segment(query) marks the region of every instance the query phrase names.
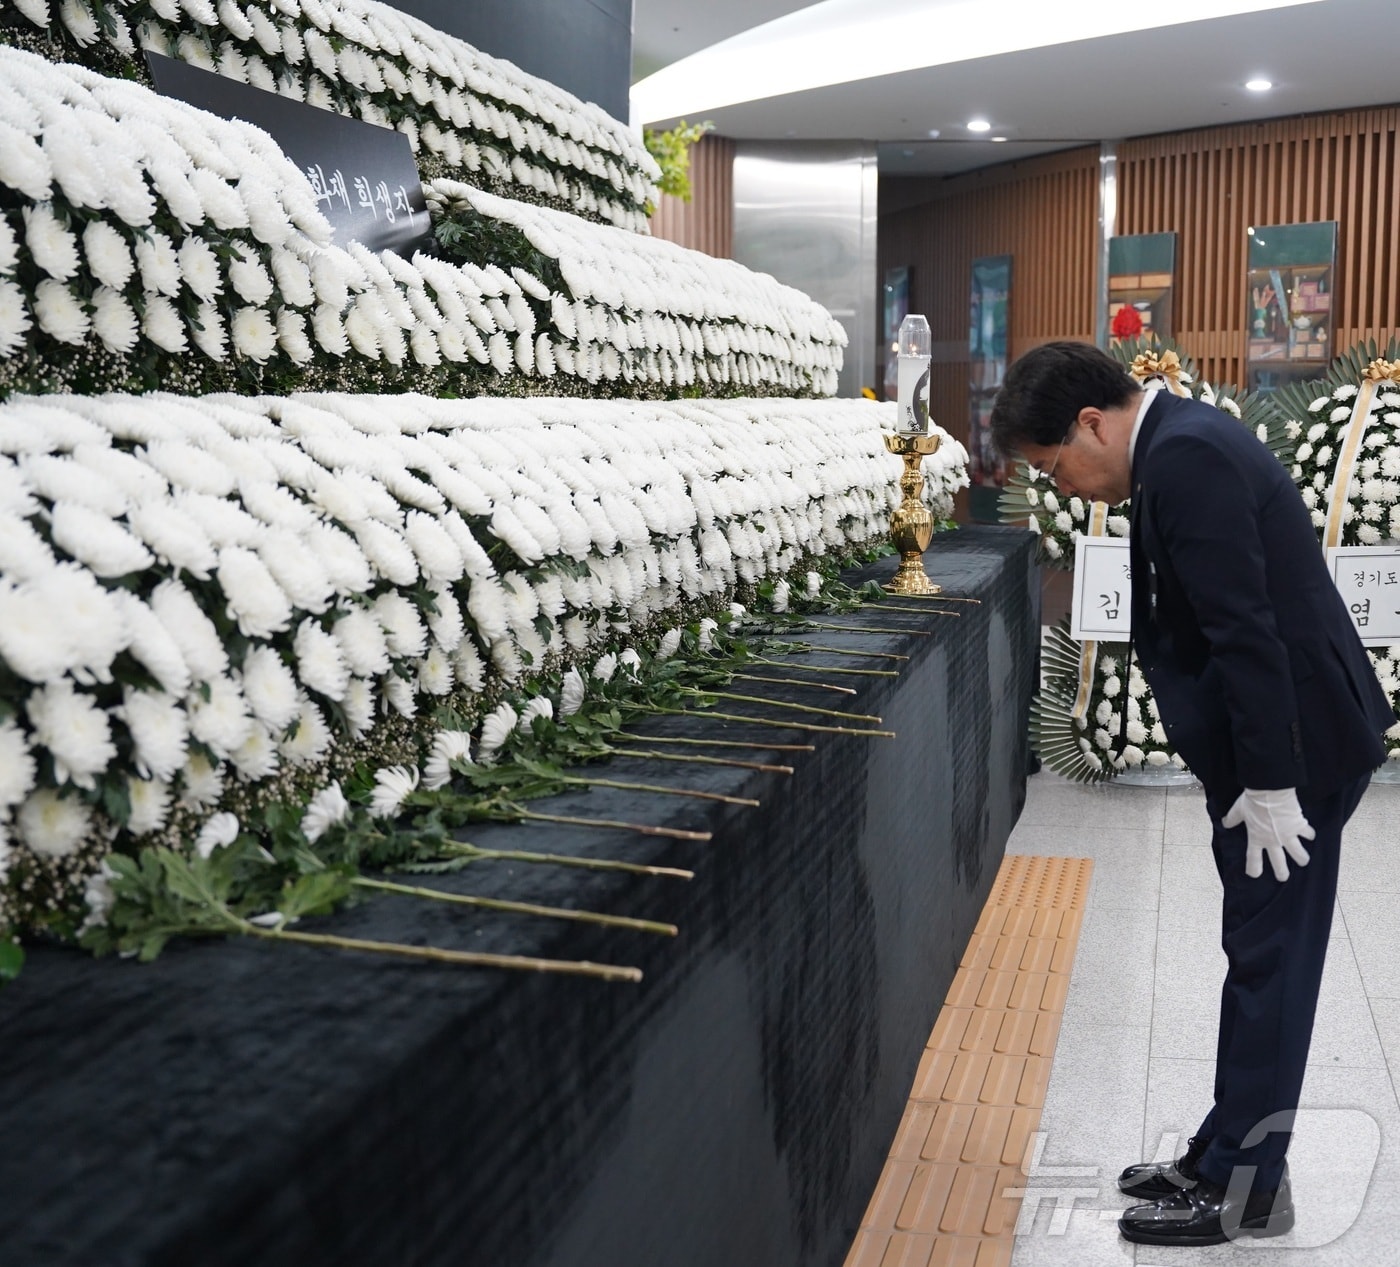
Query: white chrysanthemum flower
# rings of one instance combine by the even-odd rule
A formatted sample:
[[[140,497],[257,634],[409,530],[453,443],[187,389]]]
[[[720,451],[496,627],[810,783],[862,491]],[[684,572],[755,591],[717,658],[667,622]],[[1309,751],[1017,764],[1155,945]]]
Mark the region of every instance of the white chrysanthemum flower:
[[[171,795],[169,784],[163,780],[128,778],[127,786],[130,811],[126,826],[131,835],[139,836],[160,830],[167,821]]]
[[[532,698],[521,712],[520,719],[520,728],[528,730],[535,718],[540,717],[552,720],[554,716],[554,704],[548,697],[540,695]]]
[[[226,847],[236,840],[241,830],[241,825],[236,815],[230,812],[221,812],[212,816],[204,823],[195,839],[194,848],[200,858],[208,859],[216,849]]]
[[[108,715],[90,696],[76,693],[70,682],[53,682],[33,692],[27,701],[26,710],[33,728],[35,743],[49,750],[53,762],[56,779],[61,783],[70,781],[79,787],[92,788],[95,784],[95,776],[102,773],[116,756],[117,750],[111,739]]]
[[[428,758],[424,764],[422,786],[428,790],[437,790],[451,782],[453,763],[471,764],[470,750],[471,738],[470,733],[465,731],[439,731],[434,737]]]
[[[1044,549],[1051,558],[1057,558],[1061,556],[1062,550],[1058,542],[1054,537],[1042,537]]]
[[[411,718],[417,714],[417,700],[414,684],[395,673],[390,673],[380,680],[380,689],[384,699],[390,707],[402,717]]]
[[[675,655],[680,645],[683,632],[677,628],[673,628],[663,635],[656,652],[656,659],[663,661]]]
[[[181,772],[182,791],[179,802],[186,807],[203,808],[217,803],[223,792],[223,777],[221,769],[211,764],[202,754],[194,753],[189,756]]]
[[[384,632],[390,654],[411,658],[421,657],[425,653],[427,642],[427,631],[422,622],[417,607],[408,599],[399,593],[385,593],[375,600],[372,610]]]
[[[240,674],[242,691],[252,713],[261,722],[275,732],[283,730],[297,713],[299,707],[298,692],[295,678],[276,650],[266,646],[253,648],[245,657]]]
[[[260,306],[273,294],[273,281],[259,259],[247,248],[239,247],[237,255],[228,266],[228,279],[234,291],[249,305]]]
[[[11,671],[30,682],[43,683],[58,679],[75,667],[77,658],[67,639],[55,636],[55,632],[62,629],[65,613],[46,598],[42,589],[36,585],[10,586],[0,581],[0,656]]]
[[[322,759],[330,747],[333,736],[321,710],[308,698],[302,698],[293,733],[279,745],[280,754],[294,765],[310,765]]]
[[[123,704],[113,712],[125,725],[133,741],[133,759],[138,770],[146,777],[158,780],[168,780],[176,774],[186,761],[188,729],[186,716],[175,697],[163,692],[142,691],[127,687],[123,694]]]
[[[208,698],[192,697],[188,705],[190,733],[221,758],[227,758],[246,741],[254,725],[247,703],[235,683],[227,677],[219,676],[208,682]]]
[[[1115,674],[1107,678],[1103,685],[1103,693],[1111,699],[1117,697],[1121,690],[1121,681]]]
[[[418,788],[420,776],[417,769],[410,770],[402,765],[378,769],[375,775],[375,785],[371,795],[370,813],[375,817],[388,818],[398,816],[404,801]]]
[[[353,738],[360,738],[372,728],[375,720],[378,701],[372,683],[366,679],[352,677],[340,705],[345,722]]]
[[[228,668],[228,655],[213,623],[179,581],[166,581],[156,588],[149,605],[181,652],[195,682],[208,682]]]
[[[820,573],[810,570],[806,575],[806,598],[811,599],[818,597],[822,589],[823,579]]]
[[[1358,393],[1358,388],[1353,384],[1344,384],[1336,389],[1332,394],[1334,399],[1341,400],[1349,400],[1355,397]]]
[[[188,337],[183,319],[171,301],[165,297],[148,293],[144,298],[145,310],[141,318],[141,331],[147,339],[166,352],[175,353],[183,352],[188,347]]]
[[[90,328],[90,322],[84,307],[63,282],[47,279],[38,284],[35,293],[34,314],[40,328],[57,341],[68,344],[80,344]]]
[[[83,229],[82,240],[88,270],[99,283],[117,290],[122,290],[133,275],[135,264],[125,238],[115,227],[103,220],[93,220]]]
[[[35,264],[52,278],[61,281],[67,281],[78,273],[81,262],[76,238],[57,218],[50,203],[22,206],[21,211],[24,222],[25,243]]]
[[[73,796],[62,797],[56,790],[44,788],[30,795],[18,811],[16,821],[20,837],[33,851],[47,857],[64,857],[72,854],[88,833],[91,822],[91,811],[84,802]]]
[[[221,313],[212,303],[201,303],[191,323],[191,336],[198,348],[213,360],[222,361],[226,355],[226,334]]]
[[[335,701],[342,699],[348,686],[350,669],[341,653],[339,641],[310,618],[302,621],[295,636],[294,647],[298,665],[298,675],[303,685]]]
[[[1056,513],[1060,510],[1058,498],[1055,493],[1050,491],[1046,491],[1043,498],[1043,503],[1046,510],[1052,514]]]
[[[422,575],[430,581],[455,581],[463,575],[465,565],[462,554],[450,535],[433,516],[420,511],[410,511],[406,517],[404,536],[418,562]]]
[[[429,650],[427,655],[418,661],[417,667],[418,671],[417,683],[419,691],[432,696],[444,696],[453,688],[454,675],[451,661],[443,650],[435,645]]]
[[[376,676],[387,671],[390,664],[387,642],[379,619],[370,611],[360,607],[355,607],[346,612],[332,627],[332,632],[352,673],[362,677]]]
[[[140,542],[110,517],[73,502],[61,502],[52,507],[51,530],[54,543],[72,557],[86,565],[95,575],[103,577],[118,577],[142,570],[152,564],[152,556]]]
[[[314,356],[314,350],[307,335],[306,322],[302,313],[286,307],[279,309],[276,318],[276,327],[278,344],[285,355],[296,365],[304,365],[310,362]]]
[[[1073,528],[1073,521],[1070,514],[1065,511],[1061,511],[1054,516],[1054,525],[1058,530],[1068,532]]]
[[[592,669],[591,676],[596,679],[605,683],[610,681],[616,672],[617,664],[617,658],[615,654],[608,652],[598,659]]]
[[[458,681],[462,688],[471,693],[481,692],[485,679],[485,666],[474,642],[469,638],[464,638],[453,654],[454,667]]]
[[[708,652],[714,648],[714,635],[718,628],[718,623],[712,619],[707,617],[700,620],[698,635],[698,646],[701,651]]]
[[[8,720],[0,724],[0,811],[8,811],[10,807],[19,804],[32,790],[36,775],[36,765],[25,733]]]
[[[135,241],[135,256],[144,289],[173,298],[179,295],[182,278],[181,258],[169,237],[159,231],[151,230]]]
[[[0,281],[0,357],[9,357],[18,352],[25,345],[25,335],[32,325],[25,301],[24,293],[17,284],[9,281]]]
[[[518,714],[509,703],[503,702],[484,719],[478,749],[479,756],[483,759],[493,756],[512,734],[519,721]]]
[[[266,638],[287,628],[292,618],[293,610],[289,599],[257,553],[239,546],[222,549],[219,556],[218,579],[227,601],[228,615],[237,622],[240,630],[246,637]]]
[[[301,829],[307,840],[314,843],[333,827],[347,820],[350,813],[350,807],[339,783],[333,783],[319,791],[308,803],[301,821]]]
[[[266,361],[278,348],[278,331],[267,311],[258,307],[241,307],[235,312],[231,327],[234,350],[241,356],[260,364]]]
[[[561,692],[560,715],[566,717],[576,714],[582,706],[587,694],[586,682],[576,669],[570,668],[563,678]]]
[[[196,297],[205,302],[211,301],[223,290],[223,277],[217,257],[207,242],[196,236],[188,236],[177,251],[178,264],[184,283]]]

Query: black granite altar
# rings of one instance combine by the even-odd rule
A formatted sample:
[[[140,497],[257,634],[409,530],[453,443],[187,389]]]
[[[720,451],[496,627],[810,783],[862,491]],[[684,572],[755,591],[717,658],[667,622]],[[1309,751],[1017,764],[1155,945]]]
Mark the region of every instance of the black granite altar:
[[[638,965],[641,985],[404,963],[283,946],[216,942],[173,946],[151,966],[38,948],[17,983],[0,993],[0,1254],[4,1267],[733,1267],[840,1267],[880,1169],[924,1044],[1024,800],[1027,714],[1040,621],[1030,533],[974,526],[935,539],[928,570],[951,594],[981,599],[911,614],[870,610],[832,623],[899,627],[905,634],[819,634],[820,644],[908,654],[898,678],[864,678],[850,711],[879,713],[898,740],[815,736],[816,752],[793,754],[794,777],[638,760],[616,760],[617,775],[757,797],[759,810],[598,790],[550,803],[584,813],[713,830],[711,844],[680,843],[597,829],[496,827],[472,833],[479,845],[542,849],[693,868],[690,882],[491,862],[441,881],[442,887],[675,921],[675,939],[379,897],[315,926],[370,938]],[[797,743],[798,732],[675,719],[651,731]],[[811,703],[814,692],[769,685],[754,693]]]

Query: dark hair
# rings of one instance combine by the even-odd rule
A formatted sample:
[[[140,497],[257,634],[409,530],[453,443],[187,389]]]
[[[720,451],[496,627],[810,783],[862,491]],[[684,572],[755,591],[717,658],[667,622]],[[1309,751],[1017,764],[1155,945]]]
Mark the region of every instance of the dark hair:
[[[1047,447],[1061,443],[1084,407],[1107,409],[1126,405],[1140,389],[1120,362],[1091,344],[1059,340],[1032,349],[1009,367],[989,418],[992,442],[1002,457],[1015,457],[1026,443]]]

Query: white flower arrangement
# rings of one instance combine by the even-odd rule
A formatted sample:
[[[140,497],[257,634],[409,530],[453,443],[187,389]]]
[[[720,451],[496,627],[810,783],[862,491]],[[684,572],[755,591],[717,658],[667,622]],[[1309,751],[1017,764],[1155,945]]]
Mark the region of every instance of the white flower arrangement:
[[[242,790],[299,769],[319,772],[336,745],[364,741],[398,717],[425,727],[419,768],[384,769],[372,796],[375,813],[390,814],[421,778],[431,787],[473,749],[468,731],[443,740],[431,717],[444,697],[470,712],[483,689],[519,686],[527,666],[570,657],[589,667],[566,678],[559,698],[488,714],[475,741],[478,760],[489,760],[518,726],[578,709],[590,685],[636,669],[638,657],[617,643],[619,627],[650,626],[694,602],[707,602],[733,620],[733,589],[795,571],[808,559],[876,540],[887,532],[898,464],[881,443],[894,406],[850,401],[607,402],[552,398],[451,400],[412,396],[175,397],[18,397],[0,406],[0,647],[10,720],[0,723],[0,825],[11,875],[29,875],[46,860],[83,862],[88,876],[108,849],[132,837],[159,840],[176,814],[219,812],[198,840],[211,848],[236,837]],[[947,436],[925,466],[929,503],[943,516],[966,479],[966,452]],[[326,791],[305,808],[308,836],[323,832],[346,812],[338,792]],[[20,892],[0,879],[0,926],[16,924]],[[114,825],[93,835],[98,808]]]
[[[437,375],[432,385],[466,394],[499,379],[571,380],[609,394],[832,393],[846,336],[838,323],[806,296],[732,262],[443,181],[431,189],[436,212],[466,209],[521,234],[559,273],[557,288],[518,267],[456,262],[420,253],[412,259],[335,246],[307,181],[265,134],[247,124],[225,121],[130,84],[0,47],[0,73],[16,92],[5,99],[17,122],[36,126],[29,168],[0,159],[0,180],[21,202],[21,215],[0,214],[0,348],[12,358],[0,367],[0,388],[73,389],[78,358],[64,349],[91,343],[128,372],[149,363],[199,388],[202,367],[223,387],[251,374],[284,388],[358,382],[422,386],[425,370]],[[107,179],[98,183],[48,163],[50,140],[71,134],[87,137]],[[23,354],[36,329],[51,341],[33,365]]]
[[[1339,460],[1349,433],[1359,394],[1370,364],[1388,365],[1400,357],[1400,345],[1393,341],[1385,350],[1370,342],[1350,349],[1334,362],[1318,396],[1318,383],[1278,393],[1288,433],[1295,446],[1290,470],[1323,545],[1329,516],[1338,495]],[[1400,382],[1383,377],[1372,384],[1372,404],[1342,496],[1339,545],[1391,545],[1400,540]],[[1379,680],[1397,714],[1397,724],[1385,737],[1388,759],[1400,759],[1400,646],[1367,649]]]
[[[503,288],[504,310],[492,313],[503,330],[531,335],[536,329],[526,296],[549,305],[544,335],[536,337],[536,353],[548,353],[555,366],[572,363],[574,373],[596,382],[597,376],[658,381],[668,388],[710,383],[754,386],[765,383],[827,395],[834,393],[847,333],[829,313],[803,293],[731,261],[715,259],[661,240],[625,234],[560,212],[494,196],[458,182],[439,180],[425,186],[430,205],[440,217],[466,211],[518,229],[540,255],[557,262],[566,293],[554,291],[519,268],[491,279]]]
[[[267,5],[207,4],[149,0],[68,0],[55,8],[36,2],[17,6],[22,17],[83,49],[100,41],[137,62],[145,48],[287,97],[404,132],[422,164],[450,174],[510,187],[630,231],[647,232],[647,205],[656,203],[659,169],[637,133],[601,109],[394,8],[371,0],[279,0]],[[90,179],[95,166],[80,163],[70,180]]]

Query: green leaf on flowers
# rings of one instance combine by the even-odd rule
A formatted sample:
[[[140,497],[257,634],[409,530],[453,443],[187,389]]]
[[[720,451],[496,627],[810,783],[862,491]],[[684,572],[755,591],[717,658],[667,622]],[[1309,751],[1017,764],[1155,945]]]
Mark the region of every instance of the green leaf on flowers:
[[[289,921],[307,915],[327,914],[348,897],[353,887],[349,876],[339,871],[325,870],[303,876],[285,885],[276,907]]]

